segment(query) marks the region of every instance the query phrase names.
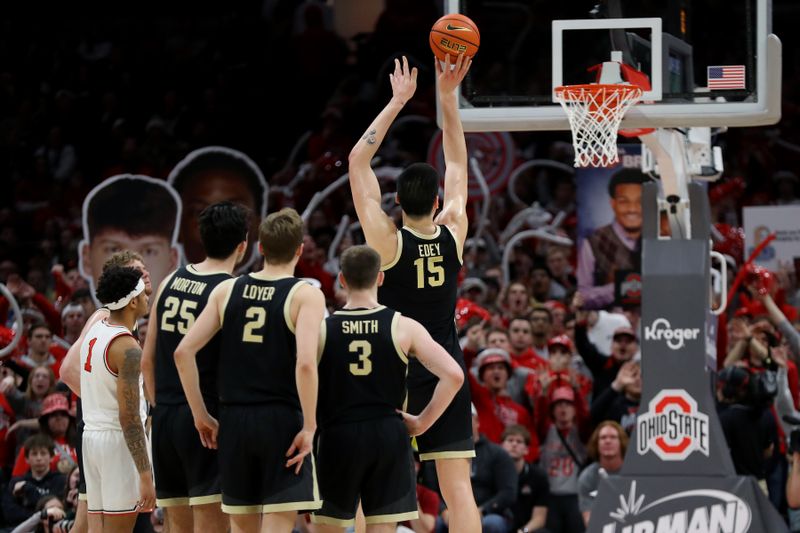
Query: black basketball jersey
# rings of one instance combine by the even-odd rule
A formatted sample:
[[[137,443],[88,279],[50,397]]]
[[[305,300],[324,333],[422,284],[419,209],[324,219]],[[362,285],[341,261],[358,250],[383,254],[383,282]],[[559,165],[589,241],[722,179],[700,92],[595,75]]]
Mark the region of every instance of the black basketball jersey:
[[[317,417],[320,428],[336,423],[361,421],[387,416],[396,416],[396,410],[402,407],[405,398],[407,365],[408,359],[397,343],[395,334],[401,314],[383,306],[371,309],[339,310],[324,321],[323,330],[320,346],[321,358],[319,365],[319,389]]]
[[[157,335],[156,340],[155,373],[156,403],[173,405],[187,403],[174,360],[174,352],[178,345],[207,304],[212,290],[220,283],[232,277],[227,272],[200,273],[191,264],[175,271],[167,281],[156,303],[158,324],[151,324],[150,331]],[[200,383],[200,389],[206,402],[217,402],[217,372],[220,343],[220,336],[216,334],[213,339],[197,353],[196,358]]]
[[[296,340],[290,314],[291,299],[298,288],[305,282],[293,277],[267,280],[250,274],[238,277],[233,286],[223,314],[221,357],[220,362],[219,397],[222,404],[250,404],[281,403],[300,409],[295,377],[296,359]]]
[[[380,303],[420,322],[439,343],[448,348],[457,338],[455,327],[455,307],[457,296],[457,280],[462,264],[455,238],[447,226],[439,225],[435,234],[427,236],[405,227],[397,231],[398,245],[398,253],[394,261],[389,265],[384,267],[385,278],[383,284],[379,289],[379,299]]]

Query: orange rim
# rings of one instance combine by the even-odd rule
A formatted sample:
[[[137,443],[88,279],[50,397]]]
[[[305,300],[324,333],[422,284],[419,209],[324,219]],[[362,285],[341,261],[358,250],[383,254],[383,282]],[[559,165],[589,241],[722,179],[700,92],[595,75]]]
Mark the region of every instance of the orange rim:
[[[595,96],[599,93],[607,92],[612,93],[625,93],[625,97],[632,96],[637,99],[642,95],[642,90],[639,86],[623,84],[581,84],[577,85],[568,85],[556,87],[554,90],[556,97],[566,102],[582,102],[588,100],[582,95],[590,95]]]

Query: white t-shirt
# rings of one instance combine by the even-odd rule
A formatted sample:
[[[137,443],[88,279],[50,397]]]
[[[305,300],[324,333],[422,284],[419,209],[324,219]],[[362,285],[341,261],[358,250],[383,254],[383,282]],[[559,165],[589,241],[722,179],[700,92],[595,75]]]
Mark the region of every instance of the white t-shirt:
[[[603,310],[598,311],[598,319],[594,326],[587,332],[588,337],[590,341],[597,349],[601,353],[606,356],[610,356],[612,339],[614,331],[621,327],[632,327],[626,316],[618,313],[610,313]]]

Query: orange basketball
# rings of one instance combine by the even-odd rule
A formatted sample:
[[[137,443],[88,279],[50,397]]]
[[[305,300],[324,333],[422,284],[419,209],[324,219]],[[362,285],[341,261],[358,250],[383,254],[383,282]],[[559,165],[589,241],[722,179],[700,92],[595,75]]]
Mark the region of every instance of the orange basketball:
[[[480,43],[480,33],[474,22],[469,18],[460,14],[448,14],[436,21],[431,30],[429,42],[434,55],[443,62],[447,54],[451,54],[451,62],[455,63],[457,56],[462,53],[466,56],[471,58],[477,53]]]

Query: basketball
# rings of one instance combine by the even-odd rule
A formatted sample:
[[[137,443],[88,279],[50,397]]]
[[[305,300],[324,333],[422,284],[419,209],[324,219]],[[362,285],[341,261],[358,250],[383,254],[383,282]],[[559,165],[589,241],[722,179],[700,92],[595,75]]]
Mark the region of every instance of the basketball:
[[[454,62],[456,57],[463,52],[466,57],[472,58],[477,52],[480,45],[480,33],[475,23],[469,18],[460,14],[449,14],[438,19],[431,29],[429,41],[432,50],[437,59],[444,61],[448,53],[455,56],[450,60]]]

